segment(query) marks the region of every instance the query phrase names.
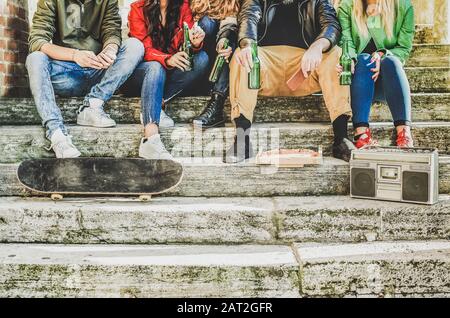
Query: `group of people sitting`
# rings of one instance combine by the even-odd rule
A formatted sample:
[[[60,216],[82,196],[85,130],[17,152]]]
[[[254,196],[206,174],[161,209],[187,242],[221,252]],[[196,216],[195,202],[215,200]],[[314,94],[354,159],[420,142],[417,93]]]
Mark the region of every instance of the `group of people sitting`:
[[[132,3],[128,19],[129,39],[121,41],[121,19],[117,0],[39,0],[37,10],[33,18],[29,41],[30,53],[26,61],[32,93],[48,138],[58,158],[73,158],[81,155],[71,140],[55,98],[55,94],[66,97],[86,96],[77,113],[77,125],[106,128],[115,126],[116,122],[104,111],[104,106],[118,90],[128,96],[140,96],[144,135],[140,143],[139,156],[148,159],[173,159],[162,143],[159,133],[160,129],[174,126],[174,122],[164,111],[167,104],[176,97],[197,94],[206,87],[211,96],[202,113],[191,124],[204,128],[225,126],[224,103],[229,96],[231,105],[231,119],[237,129],[234,144],[225,154],[225,161],[235,163],[243,161],[253,156],[250,132],[258,96],[303,96],[321,92],[332,123],[334,135],[333,156],[348,161],[352,150],[374,144],[369,125],[370,110],[374,101],[386,101],[391,111],[394,125],[393,146],[412,147],[411,122],[411,93],[403,65],[411,53],[415,27],[413,6],[409,0],[320,0],[141,0]],[[341,85],[339,79],[342,68],[339,63],[342,50],[339,46],[343,40],[347,41],[352,61],[352,86]],[[248,74],[253,68],[252,46],[256,43],[261,66],[260,89],[249,89]],[[223,56],[227,62],[215,83],[208,83],[208,77],[217,56]],[[183,30],[185,23],[189,28],[189,36],[194,55],[192,60],[182,48],[185,36]],[[305,79],[297,89],[291,90],[286,83],[299,70]],[[347,132],[349,119],[353,121],[355,136],[350,140]],[[281,113],[283,105],[273,105]]]

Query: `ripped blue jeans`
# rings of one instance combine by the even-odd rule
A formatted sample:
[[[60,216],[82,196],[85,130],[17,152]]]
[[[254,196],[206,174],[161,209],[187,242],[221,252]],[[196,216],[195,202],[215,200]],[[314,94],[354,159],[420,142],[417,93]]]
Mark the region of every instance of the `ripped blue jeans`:
[[[163,102],[166,103],[178,96],[188,94],[190,88],[194,87],[206,72],[208,67],[208,56],[203,50],[194,55],[194,65],[192,70],[184,72],[178,69],[167,70],[157,61],[144,62],[140,63],[133,74],[123,86],[122,91],[128,96],[141,96],[141,107],[143,118],[144,127],[151,123],[159,125],[161,111]]]
[[[93,98],[102,99],[105,103],[110,99],[115,92],[127,79],[133,72],[136,67],[142,60],[144,52],[144,48],[141,42],[136,39],[128,39],[122,44],[117,55],[117,59],[111,67],[99,70],[91,68],[84,68],[73,62],[56,60],[52,59],[42,52],[38,51],[32,53],[27,57],[26,66],[28,71],[31,91],[39,114],[42,120],[42,125],[47,128],[46,135],[49,140],[55,130],[61,129],[64,134],[68,134],[60,110],[56,103],[55,94],[64,97],[76,97],[85,96],[86,99]]]

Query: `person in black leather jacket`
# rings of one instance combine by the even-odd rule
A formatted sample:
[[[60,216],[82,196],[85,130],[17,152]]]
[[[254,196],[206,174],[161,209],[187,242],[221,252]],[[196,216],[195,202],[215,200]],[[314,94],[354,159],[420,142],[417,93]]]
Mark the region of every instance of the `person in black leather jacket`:
[[[238,39],[239,47],[236,51],[230,65],[230,100],[232,107],[232,117],[237,129],[234,145],[227,151],[225,161],[233,163],[242,161],[252,156],[252,148],[249,136],[251,124],[258,94],[264,96],[305,96],[322,91],[326,106],[330,114],[334,133],[333,156],[349,161],[351,150],[356,149],[347,136],[347,125],[351,115],[349,87],[340,85],[336,68],[342,51],[336,45],[340,39],[341,29],[335,10],[329,0],[242,0],[238,21],[239,32]],[[252,90],[248,88],[247,77],[253,66],[251,48],[252,42],[257,42],[259,58],[261,62],[261,90]],[[296,86],[286,84],[295,74],[299,74]]]

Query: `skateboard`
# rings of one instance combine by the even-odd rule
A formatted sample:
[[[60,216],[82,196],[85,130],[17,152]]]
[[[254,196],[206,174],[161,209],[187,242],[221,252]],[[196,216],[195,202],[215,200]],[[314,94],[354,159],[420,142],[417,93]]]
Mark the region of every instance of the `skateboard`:
[[[152,195],[161,194],[174,188],[181,182],[183,175],[183,168],[181,164],[170,160],[122,159],[110,158],[76,158],[72,159],[46,159],[28,160],[21,163],[18,168],[17,175],[19,182],[27,189],[40,193],[49,195],[53,201],[62,200],[65,195],[91,195],[122,196],[138,196],[140,201],[150,201]]]

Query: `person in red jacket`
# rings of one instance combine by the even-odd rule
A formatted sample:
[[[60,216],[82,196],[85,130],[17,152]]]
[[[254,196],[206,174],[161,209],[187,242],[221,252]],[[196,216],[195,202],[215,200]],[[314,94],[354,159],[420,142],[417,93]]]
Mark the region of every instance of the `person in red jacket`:
[[[162,106],[175,97],[185,93],[207,72],[209,63],[208,56],[202,49],[205,33],[198,25],[194,23],[188,0],[143,0],[132,3],[128,19],[130,32],[130,37],[137,38],[143,43],[145,51],[144,59],[124,86],[124,90],[127,95],[141,95],[142,118],[144,126],[144,138],[142,138],[139,150],[139,156],[148,159],[174,159],[162,144],[159,133],[159,128],[165,128],[174,126],[173,120],[162,111]],[[193,65],[191,66],[187,54],[181,50],[184,40],[183,26],[185,22],[189,27],[189,35],[194,51]]]

